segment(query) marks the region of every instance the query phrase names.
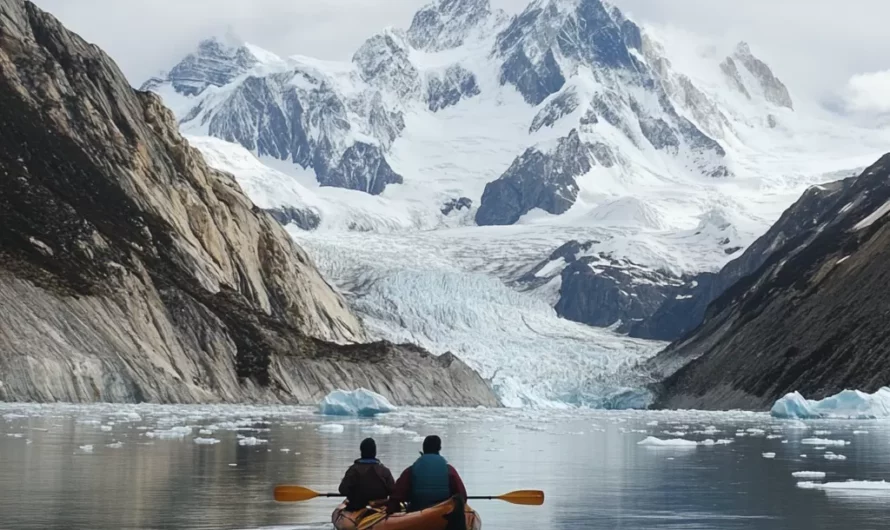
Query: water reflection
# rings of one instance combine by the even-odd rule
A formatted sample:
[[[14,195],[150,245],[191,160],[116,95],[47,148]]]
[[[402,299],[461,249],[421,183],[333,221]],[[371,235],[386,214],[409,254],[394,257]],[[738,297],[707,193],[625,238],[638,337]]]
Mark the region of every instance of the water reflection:
[[[516,506],[497,501],[476,501],[486,529],[718,529],[775,529],[884,528],[890,510],[889,495],[865,492],[807,490],[796,487],[795,471],[826,471],[828,481],[890,479],[890,423],[868,422],[868,434],[852,434],[864,426],[854,422],[824,422],[804,428],[758,415],[708,415],[636,413],[534,413],[518,411],[406,411],[376,420],[345,420],[343,433],[324,433],[317,428],[327,420],[303,409],[129,407],[123,412],[114,407],[21,407],[0,404],[0,459],[0,528],[264,528],[326,527],[336,500],[319,499],[304,503],[278,504],[271,499],[274,484],[302,484],[320,491],[335,491],[345,469],[357,455],[358,442],[369,434],[377,439],[379,457],[397,474],[415,459],[422,437],[434,433],[443,435],[443,454],[459,469],[471,494],[498,494],[522,488],[545,489],[548,501],[541,507]],[[846,461],[825,461],[824,451],[799,443],[818,429],[832,432],[823,437],[850,440],[850,445],[833,449],[848,456]],[[676,438],[680,432],[685,439],[732,438],[730,445],[648,448],[636,444],[645,437]],[[152,437],[151,433],[177,426],[191,427],[181,440]],[[200,429],[215,426],[214,433],[199,435],[221,440],[213,446],[193,443]],[[258,445],[240,445],[238,435],[266,440]],[[776,452],[776,459],[762,458],[765,451]]]

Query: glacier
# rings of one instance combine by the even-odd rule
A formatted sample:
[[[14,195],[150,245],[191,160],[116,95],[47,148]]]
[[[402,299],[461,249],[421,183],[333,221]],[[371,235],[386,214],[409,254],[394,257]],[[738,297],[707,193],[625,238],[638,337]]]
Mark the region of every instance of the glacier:
[[[833,396],[827,397],[821,400],[808,400],[797,392],[788,393],[774,404],[770,412],[773,417],[784,418],[815,419],[823,418],[870,419],[890,418],[890,387],[883,387],[871,394],[855,390],[845,390]]]
[[[319,413],[323,415],[342,416],[356,416],[369,417],[384,413],[393,412],[397,410],[384,396],[363,388],[353,391],[335,390],[324,397],[318,406]]]
[[[633,264],[647,277],[670,282],[687,275],[718,270],[758,237],[810,186],[841,178],[870,163],[890,141],[889,130],[858,127],[789,92],[750,45],[724,46],[672,28],[638,24],[600,0],[537,0],[512,18],[483,0],[442,0],[421,8],[407,30],[389,28],[368,39],[349,62],[323,61],[303,56],[279,57],[251,44],[208,41],[165,76],[150,80],[142,88],[158,93],[179,118],[181,130],[212,166],[232,173],[256,205],[276,216],[356,309],[372,337],[417,343],[438,354],[453,352],[487,378],[506,406],[640,408],[648,404],[647,378],[635,368],[666,345],[661,342],[632,339],[619,332],[623,321],[596,328],[557,317],[565,259],[547,260],[553,251],[569,241],[584,241],[592,272],[602,260]],[[534,270],[535,282],[519,281]]]

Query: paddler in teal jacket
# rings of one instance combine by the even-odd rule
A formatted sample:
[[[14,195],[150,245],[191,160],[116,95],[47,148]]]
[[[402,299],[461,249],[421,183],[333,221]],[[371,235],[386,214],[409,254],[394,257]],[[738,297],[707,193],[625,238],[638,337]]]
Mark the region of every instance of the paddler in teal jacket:
[[[439,454],[441,450],[441,439],[436,435],[426,437],[423,443],[423,451],[420,457],[409,467],[405,469],[397,481],[389,503],[390,511],[396,511],[401,503],[409,503],[409,511],[418,511],[440,503],[456,495],[460,495],[466,503],[467,495],[465,487],[456,469],[452,466]]]

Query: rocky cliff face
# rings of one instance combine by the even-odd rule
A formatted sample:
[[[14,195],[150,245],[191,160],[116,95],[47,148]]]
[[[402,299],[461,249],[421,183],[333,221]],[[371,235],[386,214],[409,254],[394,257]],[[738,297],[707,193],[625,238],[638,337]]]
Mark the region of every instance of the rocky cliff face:
[[[821,398],[849,387],[873,392],[890,378],[890,338],[886,324],[890,247],[890,158],[889,154],[856,178],[811,191],[782,217],[787,222],[796,219],[809,227],[781,235],[771,230],[776,248],[756,271],[737,282],[710,305],[702,325],[649,362],[649,368],[665,381],[658,387],[658,407],[723,409],[739,407],[765,410],[784,393],[795,390],[813,398]]]
[[[201,402],[230,401],[312,402],[337,386],[367,386],[401,403],[423,405],[498,404],[482,378],[451,356],[436,358],[410,346],[360,343],[366,338],[359,321],[272,217],[258,210],[243,194],[231,176],[208,168],[202,157],[183,140],[170,113],[153,94],[133,91],[109,57],[24,0],[1,0],[0,5],[0,348],[0,400]]]

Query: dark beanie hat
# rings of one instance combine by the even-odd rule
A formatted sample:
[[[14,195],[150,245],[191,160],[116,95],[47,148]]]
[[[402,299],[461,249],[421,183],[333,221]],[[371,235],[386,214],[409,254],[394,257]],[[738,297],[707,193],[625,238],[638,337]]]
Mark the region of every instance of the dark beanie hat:
[[[361,457],[364,459],[371,459],[376,458],[377,449],[375,440],[372,438],[367,438],[362,441],[360,445]]]
[[[438,454],[441,450],[441,441],[440,437],[435,435],[431,435],[426,437],[423,442],[423,454]]]

